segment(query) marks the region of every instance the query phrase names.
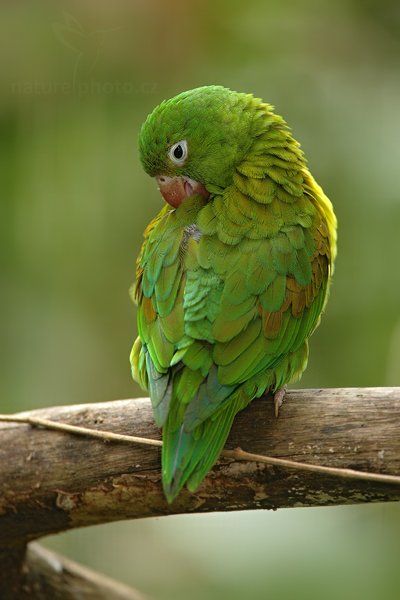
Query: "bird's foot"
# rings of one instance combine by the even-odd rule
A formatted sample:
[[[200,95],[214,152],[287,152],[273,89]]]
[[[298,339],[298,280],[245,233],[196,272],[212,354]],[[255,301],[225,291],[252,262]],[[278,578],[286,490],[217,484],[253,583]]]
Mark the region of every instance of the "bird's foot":
[[[274,404],[275,417],[277,418],[279,415],[279,410],[283,403],[286,394],[287,388],[286,384],[283,387],[279,389],[273,394]]]

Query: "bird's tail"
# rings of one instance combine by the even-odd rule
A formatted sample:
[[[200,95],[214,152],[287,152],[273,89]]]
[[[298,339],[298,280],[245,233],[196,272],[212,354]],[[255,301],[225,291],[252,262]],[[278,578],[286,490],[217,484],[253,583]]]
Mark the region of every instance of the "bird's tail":
[[[173,501],[185,484],[191,492],[195,491],[218,458],[227,438],[235,416],[248,402],[239,392],[227,402],[223,407],[202,423],[190,431],[185,428],[185,424],[175,425],[176,421],[173,417],[173,410],[169,415],[163,430],[162,467],[162,476],[164,492],[169,504]]]

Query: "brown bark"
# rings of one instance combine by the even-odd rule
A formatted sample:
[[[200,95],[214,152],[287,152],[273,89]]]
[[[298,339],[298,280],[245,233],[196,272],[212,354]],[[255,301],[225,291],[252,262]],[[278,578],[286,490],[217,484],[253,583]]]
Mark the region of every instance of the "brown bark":
[[[171,507],[165,502],[160,485],[160,448],[99,440],[13,422],[0,422],[0,597],[5,600],[16,598],[42,600],[51,597],[69,600],[78,596],[85,599],[140,600],[140,594],[89,570],[27,542],[66,529],[123,519],[181,513],[324,505],[400,500],[400,485],[348,479],[331,475],[283,468],[260,463],[221,458],[195,495],[184,490]],[[238,415],[227,443],[227,448],[240,447],[251,453],[320,465],[395,475],[400,475],[400,388],[300,390],[288,392],[279,419],[274,419],[272,401],[268,399],[255,400],[250,407]],[[149,399],[137,399],[95,404],[51,408],[20,414],[111,432],[160,439],[160,433],[154,425]]]
[[[0,575],[0,596],[2,600],[46,600],[53,599],[74,600],[78,598],[82,600],[146,600],[144,596],[120,583],[93,571],[40,546],[35,543],[30,543],[27,548],[19,547],[0,554],[0,564],[2,568]]]
[[[171,506],[166,503],[160,486],[160,452],[157,448],[102,441],[15,423],[0,423],[0,547],[18,549],[24,542],[67,529],[117,520],[181,513],[342,504],[375,501],[391,501],[400,499],[400,485],[342,479],[323,474],[291,470],[262,464],[221,459],[194,496],[185,490]],[[278,419],[274,419],[271,399],[257,400],[237,417],[227,444],[228,448],[240,447],[249,452],[321,465],[400,475],[400,388],[354,389],[290,390]],[[150,404],[147,398],[86,405],[51,408],[25,413],[81,426],[159,439],[160,434],[153,421]]]

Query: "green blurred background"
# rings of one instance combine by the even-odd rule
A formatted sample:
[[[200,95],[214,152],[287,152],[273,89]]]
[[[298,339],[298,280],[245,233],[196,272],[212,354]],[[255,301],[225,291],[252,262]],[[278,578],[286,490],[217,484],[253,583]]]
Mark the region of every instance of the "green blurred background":
[[[322,325],[312,339],[310,365],[301,383],[303,387],[400,385],[400,357],[400,10],[398,2],[365,0],[195,1],[77,1],[73,2],[2,2],[0,6],[0,138],[1,202],[0,208],[1,320],[0,398],[2,412],[59,404],[109,400],[141,394],[130,378],[128,357],[135,330],[135,312],[128,295],[143,229],[162,204],[154,182],[141,171],[136,148],[138,130],[146,114],[162,99],[194,86],[217,83],[261,96],[285,116],[306,153],[312,172],[334,202],[340,225],[339,254],[330,303]],[[116,524],[72,532],[46,540],[49,546],[152,594],[156,600],[199,599],[397,599],[399,592],[400,513],[398,505],[365,506],[184,516]]]

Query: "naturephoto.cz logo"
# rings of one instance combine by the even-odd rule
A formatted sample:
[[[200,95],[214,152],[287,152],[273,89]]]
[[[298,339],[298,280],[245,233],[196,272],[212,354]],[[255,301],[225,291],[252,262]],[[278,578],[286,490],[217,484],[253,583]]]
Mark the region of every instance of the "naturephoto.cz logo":
[[[145,94],[154,94],[157,90],[157,83],[148,81],[139,83],[127,80],[99,80],[94,77],[94,70],[101,57],[102,50],[107,37],[120,30],[120,28],[92,29],[85,28],[75,17],[68,13],[64,12],[62,22],[54,22],[52,26],[56,39],[68,49],[74,57],[72,64],[71,79],[62,81],[29,80],[13,82],[11,86],[12,93],[31,95],[74,94],[81,96],[94,95],[105,95],[122,94],[126,95]]]

